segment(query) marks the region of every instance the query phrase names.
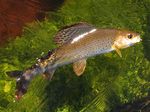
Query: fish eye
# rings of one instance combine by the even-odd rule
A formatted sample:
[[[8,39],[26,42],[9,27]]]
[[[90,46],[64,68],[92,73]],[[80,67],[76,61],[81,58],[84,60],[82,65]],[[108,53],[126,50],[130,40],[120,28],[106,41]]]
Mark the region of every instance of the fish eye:
[[[132,34],[128,34],[127,38],[128,37],[130,39],[132,39],[133,35]]]

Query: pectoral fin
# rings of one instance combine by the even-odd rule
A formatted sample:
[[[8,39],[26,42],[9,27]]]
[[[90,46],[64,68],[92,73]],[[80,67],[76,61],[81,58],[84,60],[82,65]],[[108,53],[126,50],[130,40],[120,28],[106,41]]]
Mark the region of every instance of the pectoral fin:
[[[113,45],[112,48],[114,48],[117,53],[121,58],[122,56],[121,51],[120,50],[117,46]]]
[[[83,73],[85,69],[86,65],[86,59],[83,59],[74,63],[73,64],[73,69],[77,76],[81,76]]]
[[[56,69],[52,69],[50,70],[46,70],[43,75],[45,79],[51,80]]]

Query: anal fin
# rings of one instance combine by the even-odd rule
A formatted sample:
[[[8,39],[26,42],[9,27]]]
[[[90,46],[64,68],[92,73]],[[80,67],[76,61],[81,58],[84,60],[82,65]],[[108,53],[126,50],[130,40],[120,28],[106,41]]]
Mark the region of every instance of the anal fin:
[[[86,59],[83,59],[78,61],[74,63],[73,64],[73,69],[77,76],[81,76],[83,73],[85,69],[86,65]]]

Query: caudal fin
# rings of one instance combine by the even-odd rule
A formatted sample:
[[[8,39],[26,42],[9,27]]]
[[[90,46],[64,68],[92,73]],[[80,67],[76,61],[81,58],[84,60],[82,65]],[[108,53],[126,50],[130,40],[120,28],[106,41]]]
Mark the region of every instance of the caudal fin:
[[[17,78],[21,76],[23,73],[23,71],[20,71],[17,70],[13,71],[7,71],[6,73],[9,77],[13,78]]]
[[[16,71],[18,70],[14,71],[9,71],[5,73],[10,77],[15,78],[16,78],[16,89],[15,96],[18,101],[27,91],[28,85],[29,85],[29,81],[25,79],[24,75],[23,77],[23,72],[21,71]]]

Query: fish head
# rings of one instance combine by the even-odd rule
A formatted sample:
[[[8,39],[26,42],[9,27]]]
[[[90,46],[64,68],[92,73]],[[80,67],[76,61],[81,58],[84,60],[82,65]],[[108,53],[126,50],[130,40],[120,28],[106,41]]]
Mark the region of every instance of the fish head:
[[[140,38],[140,34],[130,31],[125,31],[127,30],[121,31],[122,30],[118,31],[118,33],[117,38],[116,38],[114,43],[117,47],[123,49],[121,48],[126,48],[131,46],[134,45],[134,44],[139,42],[143,40]]]

